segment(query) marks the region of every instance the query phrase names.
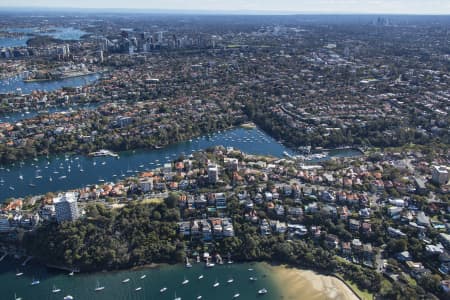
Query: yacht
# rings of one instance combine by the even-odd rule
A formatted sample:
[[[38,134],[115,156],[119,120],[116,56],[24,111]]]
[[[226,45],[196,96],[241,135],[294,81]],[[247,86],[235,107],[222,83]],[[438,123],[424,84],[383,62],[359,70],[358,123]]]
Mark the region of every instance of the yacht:
[[[259,295],[262,295],[267,293],[268,292],[266,288],[262,288],[264,289],[260,289],[258,292]]]
[[[23,272],[18,272],[17,274],[16,272],[16,277],[19,277],[23,275]]]
[[[145,274],[141,276],[140,279],[145,279],[147,275],[146,276]]]
[[[233,299],[235,299],[239,297],[240,297],[240,293],[237,293],[233,295]]]
[[[31,283],[32,286],[40,284],[40,281],[35,279],[33,279]]]
[[[139,291],[142,290],[142,287],[139,287],[135,288],[135,291]]]
[[[204,275],[202,274],[198,276],[198,278],[199,280],[204,278]]]
[[[186,257],[186,265],[185,263],[186,268],[191,268],[192,266],[193,265],[189,262],[189,258]]]
[[[104,286],[100,286],[99,282],[97,280],[97,284],[95,289],[93,289],[97,292],[104,290],[106,288]]]
[[[166,291],[167,291],[167,287],[164,287],[160,289],[160,293],[162,293]]]
[[[61,292],[61,289],[58,288],[54,285],[53,284],[52,293],[57,293]]]
[[[218,287],[220,284],[217,280],[217,278],[215,282],[213,285],[214,288]]]
[[[235,279],[231,278],[227,280],[227,283],[232,283],[235,281],[233,280]]]
[[[122,283],[128,283],[130,280],[130,278],[125,278],[127,279],[122,280]]]
[[[185,276],[184,279],[182,283],[182,285],[185,285],[189,283],[189,282],[188,278],[187,280]]]
[[[66,296],[62,299],[67,300],[72,300],[75,298],[73,296],[69,295]]]

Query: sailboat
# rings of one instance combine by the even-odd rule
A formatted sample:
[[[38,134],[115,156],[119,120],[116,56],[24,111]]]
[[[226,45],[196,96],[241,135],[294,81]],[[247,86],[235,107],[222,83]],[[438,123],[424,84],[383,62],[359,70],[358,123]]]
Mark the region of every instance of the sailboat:
[[[198,276],[198,278],[199,280],[204,278],[204,275],[202,274]]]
[[[106,288],[104,286],[100,286],[99,282],[97,280],[97,284],[95,289],[93,289],[97,292],[104,290]]]
[[[14,299],[17,300],[22,300],[22,298],[21,297],[17,297],[15,293],[14,295]]]
[[[57,288],[54,284],[53,286],[52,293],[57,293],[61,292],[61,289]]]
[[[189,282],[188,278],[187,280],[185,276],[184,279],[182,283],[182,285],[185,285],[189,283]]]
[[[40,281],[33,278],[32,282],[31,283],[32,286],[40,284]]]
[[[175,295],[174,300],[181,300],[181,297],[177,297],[175,292]]]
[[[259,295],[262,295],[267,293],[268,292],[266,288],[262,288],[264,289],[260,289],[258,292]]]
[[[233,299],[235,299],[239,297],[240,297],[240,293],[237,293],[233,295]]]
[[[214,288],[218,287],[220,284],[217,280],[217,278],[215,282],[213,285]]]
[[[227,283],[232,283],[235,281],[233,280],[235,279],[231,278],[227,280]]]
[[[122,283],[128,283],[130,280],[130,278],[125,278],[127,279],[122,280]]]
[[[145,274],[141,276],[140,279],[145,279],[147,275],[146,276]]]
[[[20,181],[21,180],[23,180],[23,175],[21,173],[19,176]]]
[[[160,293],[165,293],[163,292],[167,291],[167,287],[164,287],[160,289]]]
[[[75,298],[73,296],[69,295],[66,296],[62,299],[67,300],[72,300]]]
[[[135,288],[135,291],[139,291],[142,290],[142,287],[139,287]]]

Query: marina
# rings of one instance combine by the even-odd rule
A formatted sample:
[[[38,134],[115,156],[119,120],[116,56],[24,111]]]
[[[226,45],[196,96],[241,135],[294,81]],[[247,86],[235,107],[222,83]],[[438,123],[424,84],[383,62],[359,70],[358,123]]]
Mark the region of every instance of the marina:
[[[12,197],[23,197],[29,195],[37,195],[83,187],[89,184],[96,184],[108,182],[114,182],[137,174],[143,171],[160,167],[182,155],[187,156],[196,151],[219,145],[227,147],[233,147],[250,154],[270,155],[282,158],[285,151],[293,154],[292,151],[277,142],[258,128],[252,129],[235,128],[217,133],[196,138],[191,141],[177,143],[160,149],[131,151],[119,153],[120,158],[108,156],[94,157],[75,155],[62,155],[36,158],[32,160],[21,162],[6,166],[0,166],[0,191],[2,192],[0,201]],[[335,157],[358,156],[360,152],[352,150],[343,150],[339,151],[330,151],[328,157],[322,158]],[[38,170],[39,178],[35,178]]]
[[[72,77],[60,79],[58,80],[42,81],[24,82],[23,80],[24,76],[19,75],[5,79],[0,80],[0,93],[9,93],[28,94],[35,90],[44,91],[50,92],[65,87],[80,87],[94,82],[98,80],[102,75],[96,73],[77,77]]]
[[[78,274],[73,278],[64,273],[58,272],[32,264],[26,268],[24,276],[16,279],[14,268],[16,261],[10,259],[0,265],[0,279],[8,283],[3,291],[4,295],[10,295],[11,299],[16,294],[24,299],[81,299],[85,300],[96,299],[158,299],[165,300],[174,299],[175,294],[182,299],[215,299],[219,300],[232,299],[239,297],[243,299],[260,299],[260,290],[267,290],[271,296],[277,296],[278,290],[270,273],[265,270],[260,263],[251,264],[255,271],[262,279],[258,283],[249,285],[246,278],[250,264],[227,264],[206,270],[204,264],[194,263],[192,268],[187,269],[182,265],[163,265],[151,268],[113,272],[104,272],[88,274]],[[182,284],[182,278],[197,277],[200,272],[204,273],[204,281],[193,281],[186,285]],[[38,274],[41,281],[39,285],[33,286],[27,285],[30,274]],[[230,275],[235,279],[234,284],[216,284],[222,282],[226,282]],[[124,278],[129,279],[129,284],[122,284]],[[138,279],[145,274],[145,280]],[[64,298],[70,295],[74,298]]]

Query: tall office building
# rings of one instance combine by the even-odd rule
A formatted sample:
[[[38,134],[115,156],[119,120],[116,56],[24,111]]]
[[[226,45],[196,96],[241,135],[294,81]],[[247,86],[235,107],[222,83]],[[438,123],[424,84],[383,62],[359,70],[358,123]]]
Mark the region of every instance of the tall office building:
[[[79,218],[79,214],[76,196],[75,192],[68,192],[62,195],[59,195],[53,199],[53,203],[55,206],[56,218],[59,223],[66,221],[73,221]]]

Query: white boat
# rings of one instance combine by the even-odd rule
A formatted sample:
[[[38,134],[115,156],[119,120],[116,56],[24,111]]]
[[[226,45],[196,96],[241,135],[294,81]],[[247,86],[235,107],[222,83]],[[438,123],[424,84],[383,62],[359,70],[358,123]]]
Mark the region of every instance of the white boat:
[[[174,300],[181,300],[181,297],[177,297],[175,292]]]
[[[261,295],[266,294],[268,292],[267,289],[263,288],[263,289],[258,290],[258,294]]]
[[[17,297],[15,293],[14,295],[14,299],[17,300],[22,300],[22,298],[21,297]]]
[[[142,287],[139,287],[135,288],[135,291],[139,291],[142,290]]]
[[[185,277],[182,283],[182,285],[185,285],[189,283],[189,281],[190,280],[186,279],[186,277]]]
[[[19,175],[19,179],[22,180],[23,180],[23,175]]]
[[[204,278],[204,275],[202,274],[198,276],[198,278],[199,280]]]
[[[202,299],[202,298],[201,294],[199,297],[198,295],[196,299]]]
[[[206,265],[207,268],[211,268],[215,266],[215,264],[213,263],[207,262]]]
[[[147,275],[146,276],[145,274],[141,276],[140,279],[145,279]]]
[[[213,285],[214,288],[218,287],[220,284],[217,280],[216,280],[214,284]]]
[[[67,176],[63,175],[64,176],[60,176],[59,179],[62,180],[67,178]]]
[[[52,293],[57,293],[61,292],[61,289],[58,288],[54,285],[53,284]]]
[[[249,280],[252,281],[257,281],[257,278],[255,277],[250,277]]]
[[[233,280],[235,279],[231,278],[227,280],[227,283],[232,283],[235,281]]]
[[[16,189],[12,186],[10,186],[9,189],[14,191]]]
[[[74,271],[72,271],[67,275],[72,276],[74,275]]]
[[[66,296],[62,299],[67,300],[72,300],[75,298],[73,296],[69,295]]]
[[[166,291],[167,291],[167,287],[164,287],[160,289],[160,293],[162,293]]]
[[[23,275],[23,272],[20,272],[16,273],[16,276],[19,277]]]
[[[40,281],[38,280],[33,279],[31,283],[32,286],[40,284]]]
[[[233,299],[235,299],[239,297],[240,297],[240,293],[237,293],[233,295]]]
[[[253,269],[251,268],[249,268],[248,271],[253,271]]]
[[[99,282],[97,280],[97,284],[95,289],[93,289],[97,292],[104,290],[106,288],[104,286],[100,286]]]
[[[127,279],[122,280],[122,283],[128,283],[130,280],[130,278],[125,278]]]

